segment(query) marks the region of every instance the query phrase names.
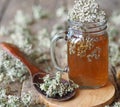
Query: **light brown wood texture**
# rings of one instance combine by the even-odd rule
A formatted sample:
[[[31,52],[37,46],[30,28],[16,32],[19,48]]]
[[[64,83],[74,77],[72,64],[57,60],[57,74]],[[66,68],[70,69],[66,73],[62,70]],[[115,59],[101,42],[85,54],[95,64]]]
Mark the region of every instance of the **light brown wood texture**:
[[[9,4],[9,0],[0,0],[0,23],[2,21],[4,14]]]
[[[15,15],[18,10],[22,10],[23,12],[28,14],[32,14],[32,5],[34,4],[34,0],[11,0],[7,0],[7,3],[9,1],[9,5],[7,7],[5,12],[4,10],[4,15],[2,16],[1,25],[6,25],[7,26],[10,22],[11,21],[13,20]]]
[[[103,107],[107,104],[109,104],[113,101],[115,93],[115,89],[112,83],[110,82],[108,82],[107,85],[101,88],[97,89],[81,89],[78,91],[77,92],[75,97],[68,101],[60,102],[54,101],[50,99],[45,98],[44,96],[40,95],[40,100],[44,103],[49,107]]]

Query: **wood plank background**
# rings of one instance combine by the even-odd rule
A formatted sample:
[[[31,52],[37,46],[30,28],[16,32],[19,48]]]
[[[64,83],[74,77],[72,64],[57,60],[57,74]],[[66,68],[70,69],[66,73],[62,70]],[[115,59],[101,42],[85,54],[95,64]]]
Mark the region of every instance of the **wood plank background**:
[[[43,8],[47,8],[47,10],[48,10],[54,15],[52,16],[55,16],[55,12],[57,8],[64,4],[66,4],[69,10],[69,8],[73,5],[73,1],[75,0],[48,0],[50,1],[46,0],[0,0],[0,24],[2,25],[4,25],[2,24],[7,25],[10,20],[12,20],[17,10],[24,10],[24,12],[32,13],[31,12],[32,5],[36,3],[42,5]],[[101,6],[102,8],[106,10],[108,14],[111,14],[111,12],[117,9],[120,9],[120,0],[97,0]],[[52,23],[56,23],[57,21],[58,20],[54,17],[53,20],[52,22],[52,19],[49,23],[47,22],[46,21],[47,24]],[[45,25],[44,22],[43,25]]]
[[[60,23],[59,17],[58,19],[55,14],[56,14],[56,10],[63,5],[66,5],[68,9],[69,10],[72,6],[74,2],[73,1],[75,0],[0,0],[0,26],[4,25],[7,26],[10,21],[13,20],[15,14],[17,10],[23,10],[25,13],[32,14],[32,6],[35,4],[41,5],[43,8],[48,10],[48,12],[52,14],[52,17],[46,20],[39,21],[39,22],[32,27],[32,30],[35,32],[40,29],[45,28],[47,28],[50,32],[52,28],[51,26],[52,26],[57,23]],[[114,10],[118,10],[119,9],[120,11],[120,0],[97,0],[101,6],[101,7],[107,11],[108,15],[110,15]],[[116,80],[113,77],[114,81]]]

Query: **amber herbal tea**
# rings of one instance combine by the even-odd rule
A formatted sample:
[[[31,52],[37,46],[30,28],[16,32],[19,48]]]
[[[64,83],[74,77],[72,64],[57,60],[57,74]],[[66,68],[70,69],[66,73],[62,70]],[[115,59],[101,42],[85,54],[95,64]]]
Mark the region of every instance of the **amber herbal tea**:
[[[97,87],[102,86],[107,82],[108,78],[108,51],[105,50],[108,50],[108,39],[107,34],[102,34],[104,35],[95,35],[87,36],[83,38],[72,37],[72,39],[70,39],[67,45],[68,45],[68,57],[69,75],[70,79],[74,80],[73,81],[81,86],[86,87]]]

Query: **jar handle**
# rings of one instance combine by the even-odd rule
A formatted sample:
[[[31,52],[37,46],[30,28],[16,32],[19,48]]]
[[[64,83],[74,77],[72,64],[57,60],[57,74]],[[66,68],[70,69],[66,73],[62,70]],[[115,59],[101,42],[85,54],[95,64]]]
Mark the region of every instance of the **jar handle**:
[[[60,67],[57,63],[57,61],[55,57],[55,50],[56,44],[58,40],[62,39],[66,40],[67,35],[66,37],[65,34],[66,36],[66,32],[61,32],[63,33],[56,34],[53,38],[51,42],[51,46],[50,50],[51,54],[51,59],[54,66],[57,70],[63,72],[67,72],[68,70],[68,68],[67,67],[63,68]]]

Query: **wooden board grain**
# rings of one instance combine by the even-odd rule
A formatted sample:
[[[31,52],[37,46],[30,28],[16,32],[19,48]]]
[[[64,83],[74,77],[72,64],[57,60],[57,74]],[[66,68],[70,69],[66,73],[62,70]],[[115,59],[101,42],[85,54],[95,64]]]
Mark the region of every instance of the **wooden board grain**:
[[[0,0],[0,22],[1,22],[5,12],[9,4],[9,1],[11,0]]]
[[[18,10],[22,10],[23,12],[28,14],[32,14],[32,5],[34,4],[34,0],[10,0],[10,2],[3,16],[2,20],[1,25],[6,25],[7,26],[10,22],[11,21],[12,21],[15,15]]]
[[[97,1],[100,5],[107,13],[109,15],[111,15],[113,11],[114,12],[116,10],[120,10],[120,0],[97,0]]]

